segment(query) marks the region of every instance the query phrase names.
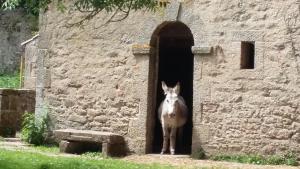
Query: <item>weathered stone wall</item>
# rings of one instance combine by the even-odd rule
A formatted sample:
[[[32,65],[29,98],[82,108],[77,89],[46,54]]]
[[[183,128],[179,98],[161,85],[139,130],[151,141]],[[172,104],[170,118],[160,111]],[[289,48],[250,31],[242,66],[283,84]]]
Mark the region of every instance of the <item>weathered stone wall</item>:
[[[124,136],[128,142],[129,150],[137,152],[145,152],[146,133],[147,103],[149,64],[149,51],[145,50],[138,51],[133,56],[132,47],[134,43],[149,44],[153,32],[162,22],[178,19],[190,28],[194,36],[195,46],[193,50],[195,55],[194,65],[193,138],[192,150],[197,150],[201,145],[209,155],[217,152],[234,153],[238,152],[271,154],[289,151],[296,151],[300,155],[300,108],[299,69],[300,20],[299,1],[295,0],[275,1],[260,1],[256,0],[246,1],[237,0],[231,1],[214,0],[210,1],[187,1],[183,3],[181,9],[177,10],[176,3],[171,3],[171,9],[159,10],[155,13],[141,11],[133,13],[124,21],[104,25],[110,14],[102,13],[81,27],[68,27],[68,24],[76,22],[83,16],[79,13],[72,11],[68,14],[62,14],[56,11],[53,5],[49,11],[40,17],[40,31],[41,38],[39,44],[40,52],[38,60],[37,108],[47,107],[55,128],[65,128],[86,129],[115,132]],[[255,69],[240,69],[241,41],[255,41]],[[205,54],[203,52],[205,46],[214,48],[213,52]]]
[[[38,47],[38,35],[36,35],[25,44],[24,45],[24,65],[23,88],[35,90],[36,86],[37,68]]]
[[[20,44],[24,41],[31,37],[32,28],[31,25],[32,21],[28,16],[27,18],[25,12],[20,10],[16,10],[14,11],[0,11],[0,67],[0,74],[7,73],[13,73],[17,71],[19,69],[20,63],[21,54],[22,50]]]
[[[0,136],[15,136],[16,131],[20,131],[21,127],[22,119],[22,117],[25,112],[30,112],[34,113],[35,109],[35,91],[31,90],[27,90],[21,89],[17,90],[13,89],[0,89]]]
[[[199,7],[195,14],[200,16],[204,23],[203,37],[208,44],[215,47],[215,51],[212,56],[196,58],[201,65],[195,67],[201,71],[194,76],[195,86],[195,93],[199,100],[194,102],[194,125],[193,146],[194,150],[201,144],[206,151],[211,153],[222,152],[239,152],[272,154],[284,151],[297,151],[299,156],[300,136],[300,102],[299,73],[300,69],[299,32],[300,20],[299,1],[234,1],[223,3],[219,1],[213,1],[206,3],[197,1],[194,5]],[[255,41],[255,70],[240,70],[241,41]]]

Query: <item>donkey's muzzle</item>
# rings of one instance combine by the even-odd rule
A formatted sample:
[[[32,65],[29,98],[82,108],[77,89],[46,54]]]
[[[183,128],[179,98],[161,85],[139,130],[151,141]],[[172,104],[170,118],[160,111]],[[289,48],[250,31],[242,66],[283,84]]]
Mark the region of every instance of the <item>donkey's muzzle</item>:
[[[174,113],[173,113],[169,114],[170,119],[171,118],[174,118],[176,114]]]

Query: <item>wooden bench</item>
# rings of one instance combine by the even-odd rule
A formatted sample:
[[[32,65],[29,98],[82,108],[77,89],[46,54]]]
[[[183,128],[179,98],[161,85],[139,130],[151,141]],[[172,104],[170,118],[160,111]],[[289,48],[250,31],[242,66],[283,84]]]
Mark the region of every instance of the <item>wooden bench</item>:
[[[95,150],[95,148],[102,150],[102,153],[107,156],[121,156],[125,155],[126,151],[125,150],[125,143],[124,138],[120,135],[108,132],[103,132],[87,130],[61,129],[63,130],[55,130],[54,133],[55,138],[59,143],[60,151],[66,153],[82,153],[92,148]]]

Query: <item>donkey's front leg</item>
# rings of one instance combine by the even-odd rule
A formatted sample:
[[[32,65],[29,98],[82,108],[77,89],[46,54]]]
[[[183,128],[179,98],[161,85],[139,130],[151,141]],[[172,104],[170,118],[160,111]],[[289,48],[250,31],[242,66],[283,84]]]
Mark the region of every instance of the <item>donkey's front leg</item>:
[[[161,154],[164,154],[166,152],[168,145],[168,143],[170,135],[168,128],[164,126],[162,126],[163,130],[163,145],[162,149]]]
[[[170,152],[173,156],[175,153],[176,139],[176,134],[177,128],[173,127],[171,128],[170,139]]]

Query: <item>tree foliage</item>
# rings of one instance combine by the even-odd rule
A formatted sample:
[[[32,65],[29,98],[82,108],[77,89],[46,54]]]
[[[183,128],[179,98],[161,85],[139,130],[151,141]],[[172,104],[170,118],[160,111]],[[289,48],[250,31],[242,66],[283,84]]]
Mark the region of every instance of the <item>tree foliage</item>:
[[[110,22],[119,21],[125,19],[129,15],[130,11],[135,10],[145,9],[150,10],[154,10],[156,5],[156,0],[75,0],[71,1],[73,6],[79,11],[87,14],[84,20],[88,20],[98,14],[99,12],[104,11],[110,12],[113,14],[109,20]],[[0,5],[2,10],[9,10],[17,8],[23,8],[29,13],[37,16],[40,10],[47,10],[48,5],[54,1],[54,0],[0,0]],[[58,8],[63,12],[66,8],[63,0],[55,0]]]

